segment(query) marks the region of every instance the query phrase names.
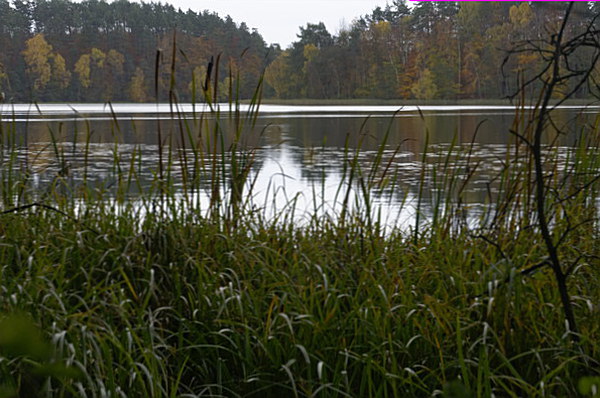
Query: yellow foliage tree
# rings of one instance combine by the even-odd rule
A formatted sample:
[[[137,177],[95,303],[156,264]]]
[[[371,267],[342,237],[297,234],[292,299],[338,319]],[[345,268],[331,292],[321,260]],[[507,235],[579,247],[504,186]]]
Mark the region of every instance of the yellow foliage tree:
[[[140,67],[136,67],[135,71],[132,77],[129,87],[129,91],[131,99],[136,102],[145,102],[148,98],[146,93],[145,84],[145,76],[143,71]]]
[[[526,38],[530,35],[531,24],[534,17],[533,11],[527,2],[523,2],[519,5],[513,5],[509,10],[509,16],[511,25],[512,25],[510,30],[513,36],[513,40],[522,40]],[[515,71],[525,71],[527,72],[535,70],[535,65],[542,60],[539,55],[540,54],[523,52],[517,56],[517,66]]]
[[[373,39],[376,40],[385,40],[387,37],[391,32],[391,23],[388,21],[380,21],[375,23],[371,26],[371,30],[373,34]]]
[[[123,66],[125,58],[121,53],[113,49],[112,49],[107,52],[106,57],[106,64],[111,68],[111,72],[119,74],[123,74]]]
[[[193,73],[192,79],[189,84],[188,88],[192,97],[196,100],[202,98],[202,88],[205,82],[207,70],[206,66],[202,65],[196,66],[193,70],[192,75]]]
[[[2,91],[2,87],[3,89],[4,82],[8,80],[8,76],[5,70],[4,64],[0,63],[0,94]]]
[[[113,91],[119,87],[120,85],[125,83],[118,80],[123,73],[124,55],[114,49],[110,49],[106,54],[103,62],[104,66],[99,68],[103,70],[101,74],[105,83],[103,86],[103,96],[105,100],[111,100],[113,96]]]
[[[51,58],[52,60],[52,78],[60,88],[65,88],[69,85],[71,77],[71,73],[66,67],[66,63],[64,58],[58,53],[54,53]]]
[[[89,87],[91,83],[91,77],[90,79],[91,71],[91,67],[90,69],[91,62],[89,54],[83,54],[75,64],[75,72],[78,75],[81,86],[85,88]]]
[[[265,72],[265,80],[275,91],[277,98],[286,98],[293,95],[292,90],[294,86],[294,81],[297,74],[293,73],[289,63],[289,51],[284,51],[269,65]]]
[[[99,68],[103,68],[104,67],[104,63],[106,59],[106,55],[103,51],[93,47],[90,53],[90,59],[94,65],[95,65]]]
[[[26,48],[22,53],[26,62],[28,75],[33,79],[33,87],[36,91],[44,88],[50,80],[52,75],[52,69],[49,60],[52,54],[52,47],[45,39],[43,34],[37,34],[26,41]]]
[[[69,86],[71,74],[67,69],[65,59],[58,53],[53,51],[53,47],[45,39],[44,34],[37,34],[26,41],[26,47],[22,54],[24,57],[27,67],[27,73],[33,81],[33,87],[34,91],[39,91],[44,89],[51,83],[53,88],[58,88],[63,89]]]
[[[521,4],[517,6],[518,5],[513,5],[509,10],[509,16],[511,23],[517,27],[523,27],[529,24],[533,18],[533,12],[528,2],[521,2]]]
[[[428,69],[424,69],[421,73],[420,77],[413,85],[411,89],[412,93],[416,99],[423,99],[425,100],[434,99],[437,93],[437,87],[434,81],[434,77],[432,72]]]
[[[126,84],[126,82],[119,82],[119,78],[124,74],[123,66],[125,59],[121,53],[113,49],[105,52],[97,48],[92,48],[90,52],[81,56],[75,65],[75,72],[78,75],[81,86],[91,90],[87,93],[95,98],[101,96],[106,100],[110,100],[113,94],[113,90],[121,85]]]

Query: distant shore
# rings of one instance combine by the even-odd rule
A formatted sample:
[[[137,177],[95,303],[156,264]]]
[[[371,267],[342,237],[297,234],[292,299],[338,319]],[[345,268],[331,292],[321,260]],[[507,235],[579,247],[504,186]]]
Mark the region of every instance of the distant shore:
[[[481,99],[435,100],[399,99],[291,99],[279,99],[272,98],[261,100],[260,105],[304,106],[404,106],[437,106],[441,105],[456,106],[472,106],[476,105],[487,106],[507,106],[517,104],[517,101],[511,101],[507,99]],[[109,104],[118,105],[122,104],[145,105],[156,105],[156,102],[140,102],[110,101],[106,102],[100,101],[93,102],[79,101],[67,101],[22,102],[0,102],[2,106],[34,104],[39,105],[84,104],[86,105]],[[589,99],[570,99],[560,105],[578,105],[582,106],[591,105],[600,105],[600,99],[587,98]],[[249,104],[251,99],[241,99],[240,104]],[[189,102],[180,102],[179,105],[185,105],[190,104]],[[196,102],[196,105],[201,105],[206,102]],[[168,102],[160,102],[160,104],[168,104]],[[558,99],[552,102],[557,103]]]
[[[517,104],[516,100],[512,102],[507,99],[467,99],[445,100],[441,99],[437,100],[398,99],[263,99],[260,104],[273,105],[370,105],[374,106],[379,105],[417,106],[436,105],[506,105]],[[572,99],[565,102],[564,105],[588,105],[600,103],[600,101],[595,99]],[[243,99],[242,103],[250,102]]]

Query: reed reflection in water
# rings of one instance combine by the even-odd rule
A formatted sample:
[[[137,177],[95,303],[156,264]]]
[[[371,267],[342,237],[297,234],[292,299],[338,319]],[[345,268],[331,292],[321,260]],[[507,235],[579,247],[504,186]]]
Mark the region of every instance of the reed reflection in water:
[[[355,208],[364,206],[364,189],[356,179],[349,182],[349,163],[356,155],[362,176],[372,175],[369,193],[371,213],[387,225],[412,225],[418,206],[423,218],[431,218],[445,202],[438,199],[445,196],[442,171],[454,175],[459,180],[469,177],[469,183],[460,193],[468,211],[467,218],[474,222],[483,212],[497,190],[494,180],[502,168],[509,142],[515,140],[509,133],[514,113],[510,107],[471,108],[447,107],[418,111],[406,109],[394,114],[395,108],[381,107],[373,109],[306,107],[285,113],[273,107],[260,114],[255,129],[245,133],[243,150],[255,148],[255,157],[245,192],[251,192],[246,204],[270,219],[285,210],[292,211],[299,223],[311,215],[338,216],[343,203]],[[181,134],[181,120],[166,112],[152,112],[156,105],[128,107],[109,115],[103,106],[85,106],[85,114],[60,109],[41,113],[12,111],[13,117],[3,116],[5,137],[4,160],[14,155],[16,172],[27,170],[31,173],[32,191],[42,194],[58,175],[74,194],[83,183],[114,195],[123,176],[134,175],[137,182],[128,185],[126,195],[131,200],[152,186],[159,164],[159,144],[157,140],[159,125],[164,137],[161,147],[169,163],[168,172],[174,189],[185,190],[183,159],[202,164],[197,187],[185,193],[204,209],[208,208],[210,188],[209,152],[202,144],[215,120],[204,121],[196,112],[188,113],[188,134]],[[586,113],[594,115],[595,109],[568,108],[561,111],[557,120],[559,125],[575,132],[586,121]],[[222,121],[224,134],[223,144],[227,147],[232,140],[228,118]],[[385,165],[385,175],[370,174],[374,160],[381,155],[380,166]],[[566,151],[572,139],[567,135],[563,138]],[[472,175],[467,169],[476,165],[477,172]],[[223,157],[221,167],[227,169],[227,158]],[[12,143],[7,142],[8,131],[12,131]],[[381,144],[387,135],[387,143],[380,153]],[[227,181],[223,181],[222,190],[226,195]]]

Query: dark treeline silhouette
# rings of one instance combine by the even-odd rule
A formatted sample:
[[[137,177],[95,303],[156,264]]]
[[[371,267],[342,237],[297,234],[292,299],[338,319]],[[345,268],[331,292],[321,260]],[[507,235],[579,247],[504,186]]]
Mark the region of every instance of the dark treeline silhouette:
[[[287,49],[267,45],[258,32],[249,30],[244,23],[236,24],[230,17],[222,18],[213,13],[176,10],[173,6],[151,3],[131,3],[126,0],[111,2],[91,0],[76,4],[65,0],[0,0],[0,90],[11,101],[153,101],[158,86],[160,100],[166,100],[170,89],[175,88],[179,101],[202,100],[200,87],[204,81],[209,60],[220,54],[217,81],[224,87],[232,86],[242,97],[250,97],[262,73],[266,70],[264,96],[278,98],[342,99],[363,98],[388,99],[498,99],[517,92],[518,87],[544,63],[540,55],[523,54],[504,62],[506,52],[520,42],[544,38],[561,20],[566,2],[420,2],[409,8],[404,0],[391,0],[385,8],[379,7],[332,35],[322,23],[301,27],[296,41]],[[576,2],[570,30],[572,34],[590,22],[600,9],[597,3]],[[591,87],[581,87],[574,97],[588,97]],[[156,51],[159,50],[159,68],[156,74]]]

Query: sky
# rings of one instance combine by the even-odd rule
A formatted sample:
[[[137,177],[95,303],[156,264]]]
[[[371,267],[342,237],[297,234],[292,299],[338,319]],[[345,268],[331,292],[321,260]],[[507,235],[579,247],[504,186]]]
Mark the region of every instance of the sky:
[[[170,4],[185,11],[189,9],[198,12],[205,10],[214,11],[223,19],[228,15],[237,23],[245,22],[250,29],[256,28],[268,44],[279,43],[283,49],[288,47],[292,42],[296,41],[300,26],[305,26],[308,22],[313,23],[324,22],[330,34],[336,34],[342,26],[349,26],[355,18],[368,14],[378,6],[385,7],[387,0],[163,0],[160,2]]]

